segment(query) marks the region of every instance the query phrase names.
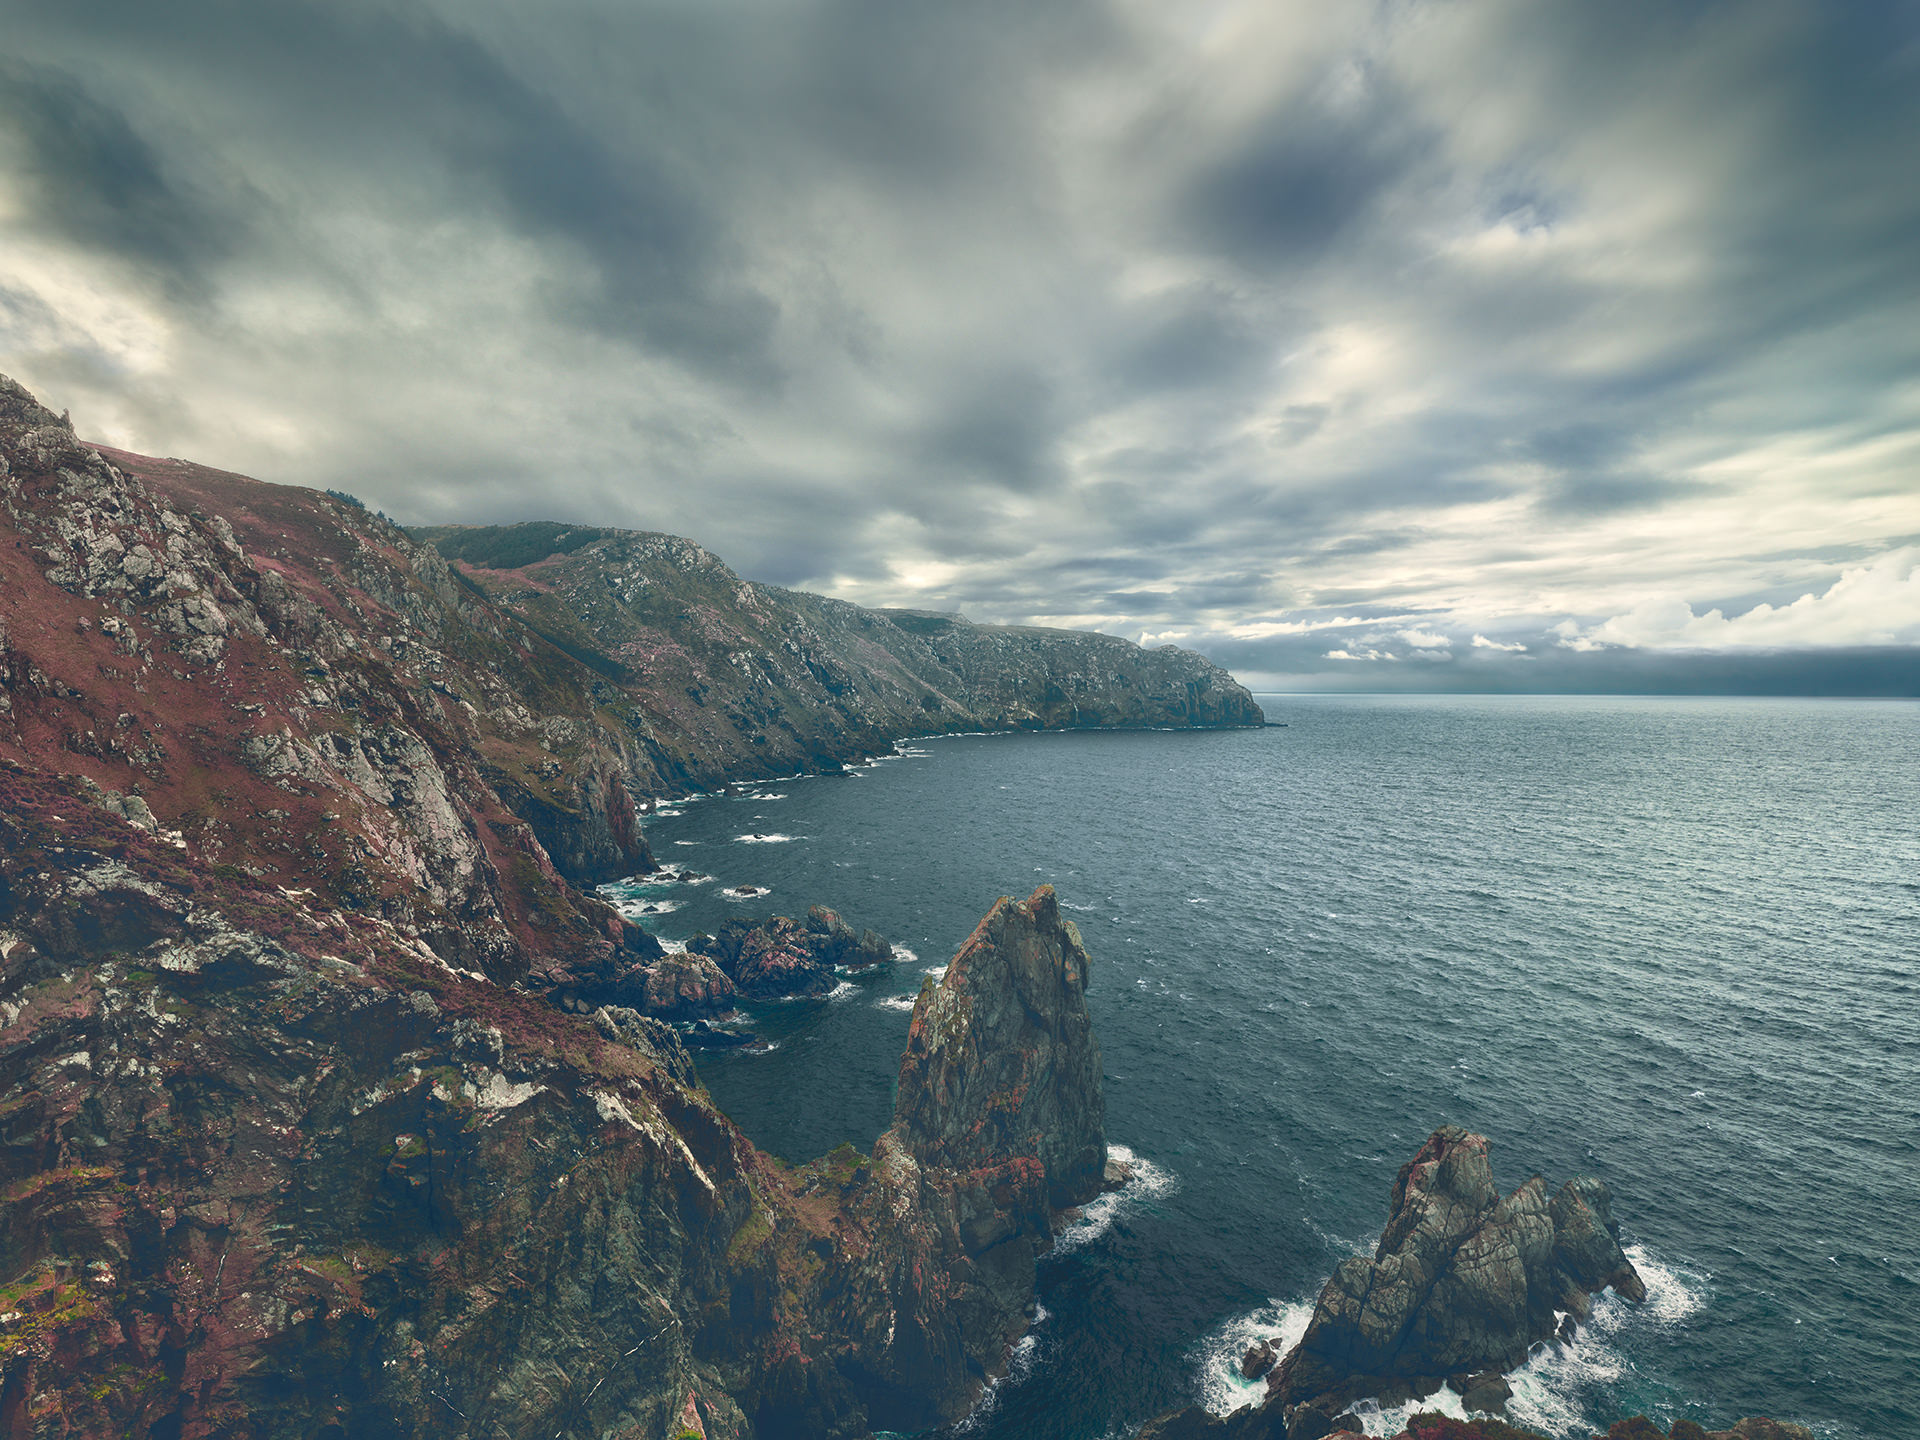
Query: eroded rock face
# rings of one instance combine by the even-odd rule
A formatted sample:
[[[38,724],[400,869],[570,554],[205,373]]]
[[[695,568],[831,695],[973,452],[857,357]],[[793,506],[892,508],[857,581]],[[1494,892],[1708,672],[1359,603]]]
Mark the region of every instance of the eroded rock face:
[[[1034,1158],[1044,1170],[1050,1202],[1058,1209],[1082,1203],[1101,1191],[1106,1160],[1101,1057],[1084,1001],[1090,962],[1075,925],[1062,919],[1052,886],[1042,886],[1024,902],[1001,899],[956,955],[938,984],[927,981],[915,1009],[901,1071],[894,1132],[919,1164],[964,1170],[1018,1156]]]
[[[1074,926],[1062,920],[1052,887],[1042,886],[1023,902],[1001,898],[952,960],[940,981],[922,986],[902,1063],[894,1123],[874,1147],[864,1206],[877,1242],[851,1258],[843,1282],[851,1343],[839,1368],[856,1381],[875,1428],[913,1430],[958,1417],[976,1400],[984,1377],[1004,1372],[1010,1348],[1029,1325],[1037,1259],[1049,1245],[1058,1209],[1090,1198],[1101,1189],[1106,1157],[1100,1059],[1084,1001],[1090,963]]]
[[[497,1440],[500,1435],[658,1436],[692,1420],[711,1438],[862,1436],[885,1415],[920,1425],[958,1418],[1024,1327],[1053,1194],[1076,1194],[1080,1175],[1011,1126],[994,1145],[923,1163],[903,1137],[794,1169],[756,1152],[709,1100],[667,1015],[723,1004],[734,981],[711,956],[676,957],[568,878],[635,868],[626,783],[687,783],[690,747],[595,655],[561,647],[453,575],[441,556],[349,499],[89,447],[10,381],[0,380],[0,1183],[0,1282],[19,1305],[0,1325],[0,1433],[307,1440],[336,1434]],[[834,966],[878,962],[886,943],[823,910],[738,940],[736,971],[766,991],[830,987]],[[886,741],[839,710],[818,743],[850,758]],[[1019,1072],[1042,1091],[1099,1076],[1065,1064]],[[949,1078],[982,1106],[1013,1070],[967,1081],[956,1061]],[[971,971],[983,1015],[987,977],[1014,982],[1022,967],[984,961]],[[661,552],[706,584],[716,573],[679,541]],[[1086,1115],[1089,1102],[1041,1096],[1032,1114]],[[745,586],[730,604],[778,611]]]
[[[1569,1181],[1550,1201],[1544,1182],[1536,1176],[1503,1198],[1492,1180],[1486,1137],[1443,1126],[1396,1177],[1389,1220],[1373,1258],[1343,1261],[1323,1290],[1305,1336],[1274,1372],[1269,1393],[1283,1405],[1312,1402],[1321,1410],[1370,1395],[1429,1394],[1443,1377],[1488,1369],[1509,1370],[1524,1362],[1530,1344],[1554,1335],[1560,1311],[1582,1316],[1590,1311],[1590,1294],[1610,1286],[1629,1299],[1644,1299],[1644,1286],[1619,1245],[1605,1184],[1588,1176]]]

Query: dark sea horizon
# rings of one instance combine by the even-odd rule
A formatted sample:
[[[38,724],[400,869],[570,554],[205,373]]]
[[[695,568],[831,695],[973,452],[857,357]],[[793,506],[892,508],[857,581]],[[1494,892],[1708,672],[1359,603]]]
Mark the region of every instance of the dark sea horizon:
[[[1920,738],[1920,704],[1906,701],[1615,697],[1260,695],[1274,728],[1215,732],[1077,732],[932,738],[842,777],[803,778],[668,806],[647,823],[656,856],[713,880],[610,887],[662,939],[822,902],[897,944],[891,971],[848,979],[830,999],[759,1006],[749,1023],[777,1047],[767,1054],[700,1054],[700,1073],[719,1103],[761,1147],[798,1162],[850,1140],[864,1151],[886,1125],[912,997],[999,897],[1053,883],[1094,957],[1089,1001],[1106,1065],[1109,1139],[1137,1159],[1140,1179],[1094,1204],[1041,1265],[1041,1319],[965,1432],[985,1440],[1125,1437],[1151,1416],[1196,1401],[1222,1411],[1258,1397],[1234,1369],[1252,1339],[1298,1333],[1328,1272],[1378,1239],[1394,1174],[1435,1126],[1456,1123],[1489,1135],[1499,1183],[1600,1175],[1651,1294],[1638,1308],[1608,1297],[1574,1346],[1545,1345],[1516,1379],[1511,1418],[1557,1436],[1583,1436],[1633,1412],[1722,1426],[1750,1413],[1797,1421],[1830,1438],[1920,1439]],[[741,884],[769,887],[765,898],[727,898]]]

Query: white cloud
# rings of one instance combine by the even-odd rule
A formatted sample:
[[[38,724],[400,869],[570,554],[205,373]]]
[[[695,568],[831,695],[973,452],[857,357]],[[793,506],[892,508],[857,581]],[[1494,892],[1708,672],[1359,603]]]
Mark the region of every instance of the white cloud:
[[[1398,661],[1400,657],[1389,652],[1382,651],[1367,645],[1358,644],[1348,648],[1335,649],[1326,652],[1325,658],[1339,660],[1364,661]]]
[[[1443,650],[1449,648],[1452,642],[1449,637],[1421,627],[1415,627],[1399,631],[1398,635],[1410,645],[1420,650]]]
[[[1730,618],[1717,607],[1697,615],[1686,600],[1676,597],[1651,597],[1625,612],[1584,630],[1567,622],[1556,628],[1565,647],[1582,651],[1611,646],[1640,649],[1695,650],[1773,649],[1920,644],[1920,547],[1908,546],[1885,553],[1867,564],[1848,569],[1823,593],[1808,592],[1784,607],[1763,603]]]
[[[1485,649],[1513,653],[1524,653],[1528,647],[1520,643],[1503,643],[1490,639],[1482,634],[1476,633],[1472,638],[1472,647],[1476,649]]]

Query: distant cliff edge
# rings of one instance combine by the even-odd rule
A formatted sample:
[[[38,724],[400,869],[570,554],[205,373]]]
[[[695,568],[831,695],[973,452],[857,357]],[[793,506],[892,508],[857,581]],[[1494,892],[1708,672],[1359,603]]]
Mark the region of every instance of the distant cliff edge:
[[[1097,632],[974,624],[958,615],[911,609],[870,610],[841,600],[746,581],[698,544],[672,535],[538,522],[499,527],[431,526],[410,532],[442,553],[462,582],[637,701],[648,717],[652,758],[664,788],[764,776],[844,761],[911,735],[959,731],[1121,728],[1217,728],[1261,725],[1266,717],[1246,689],[1200,655],[1171,646],[1149,649]]]

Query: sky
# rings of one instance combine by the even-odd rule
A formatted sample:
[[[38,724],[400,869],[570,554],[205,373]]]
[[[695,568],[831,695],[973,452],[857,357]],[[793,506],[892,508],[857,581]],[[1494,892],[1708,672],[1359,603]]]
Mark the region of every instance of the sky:
[[[1107,0],[684,0],[416,0],[10,0],[0,63],[0,365],[96,441],[283,481],[348,490],[409,524],[554,519],[685,533],[750,577],[872,603],[962,611],[975,620],[1080,626],[1203,650],[1257,689],[1720,690],[1920,694],[1920,0],[1279,3]]]

